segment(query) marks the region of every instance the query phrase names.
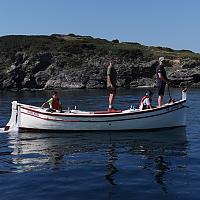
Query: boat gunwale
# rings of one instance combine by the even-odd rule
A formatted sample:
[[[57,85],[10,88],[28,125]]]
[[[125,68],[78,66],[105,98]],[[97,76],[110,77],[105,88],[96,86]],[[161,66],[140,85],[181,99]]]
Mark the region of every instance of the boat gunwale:
[[[59,117],[57,116],[64,117],[111,117],[120,116],[133,115],[149,113],[158,111],[163,110],[168,108],[173,107],[177,105],[182,104],[186,102],[185,98],[184,100],[180,100],[172,104],[166,104],[161,107],[157,107],[152,109],[138,111],[128,112],[129,113],[122,112],[118,113],[110,112],[112,113],[103,114],[95,113],[91,111],[91,113],[84,114],[76,113],[51,113],[44,111],[44,112],[37,110],[39,107],[22,104],[18,103],[18,107],[19,106],[23,109],[33,112],[49,116],[54,116]],[[186,107],[184,104],[183,107]],[[35,107],[35,109],[33,108]]]
[[[182,107],[177,108],[173,110],[168,111],[161,113],[151,115],[147,116],[142,116],[133,118],[117,119],[101,120],[102,121],[96,120],[67,120],[61,119],[45,118],[33,115],[23,112],[20,113],[31,116],[37,118],[44,120],[51,121],[63,122],[67,123],[76,122],[80,123],[81,122],[93,122],[91,123],[98,122],[98,123],[101,122],[101,123],[108,122],[125,121],[130,120],[135,120],[145,118],[155,117],[160,115],[164,115],[168,113],[173,112],[184,108],[187,107],[183,105]]]

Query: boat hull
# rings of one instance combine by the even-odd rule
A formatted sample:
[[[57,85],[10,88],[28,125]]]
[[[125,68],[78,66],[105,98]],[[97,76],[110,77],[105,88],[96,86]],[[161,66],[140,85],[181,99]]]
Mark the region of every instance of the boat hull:
[[[140,110],[128,110],[121,112],[117,113],[105,113],[85,112],[73,111],[75,112],[57,113],[52,113],[45,111],[40,108],[27,105],[23,104],[15,103],[16,105],[13,106],[11,119],[7,125],[7,129],[13,124],[21,130],[37,131],[41,130],[46,131],[106,131],[113,130],[111,131],[130,130],[159,129],[164,128],[177,127],[186,125],[186,100],[180,100],[180,101],[170,104],[164,106],[160,108],[156,108],[152,110],[138,111]]]

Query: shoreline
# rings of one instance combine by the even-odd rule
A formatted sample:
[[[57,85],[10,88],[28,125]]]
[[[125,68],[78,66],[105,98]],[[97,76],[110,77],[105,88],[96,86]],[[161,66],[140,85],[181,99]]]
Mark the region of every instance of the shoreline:
[[[41,88],[43,89],[39,89],[31,88],[33,89],[28,88],[24,88],[20,90],[14,89],[9,89],[11,90],[6,89],[0,90],[0,92],[12,92],[29,91],[33,91],[31,92],[38,91],[52,91],[56,90],[60,91],[75,90],[100,90],[104,91],[102,90],[107,90],[107,88],[61,88],[47,89]],[[146,86],[130,87],[119,87],[116,89],[120,90],[124,90],[128,89],[126,90],[143,89],[156,89],[156,87],[147,85]],[[183,89],[186,88],[182,86],[178,87],[171,87],[170,85],[170,88],[179,89]],[[200,89],[200,87],[186,87],[189,89]]]

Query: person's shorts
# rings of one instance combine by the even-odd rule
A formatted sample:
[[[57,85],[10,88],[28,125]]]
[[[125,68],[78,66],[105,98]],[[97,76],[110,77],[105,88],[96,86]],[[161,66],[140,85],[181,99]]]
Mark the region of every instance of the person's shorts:
[[[113,88],[109,86],[108,88],[107,86],[108,93],[111,94],[116,93],[116,87],[113,87]]]
[[[165,85],[163,84],[159,85],[158,84],[157,90],[158,88],[158,95],[161,96],[161,95],[164,96],[165,90]]]

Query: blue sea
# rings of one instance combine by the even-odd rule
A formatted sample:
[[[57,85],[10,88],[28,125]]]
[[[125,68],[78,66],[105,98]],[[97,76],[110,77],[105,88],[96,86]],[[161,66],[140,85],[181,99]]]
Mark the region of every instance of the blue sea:
[[[105,132],[96,132],[34,133],[0,132],[0,200],[73,200],[122,200],[143,199],[153,200],[158,199],[171,200],[175,199],[186,200],[195,200],[200,199],[199,195],[200,179],[200,135],[199,100],[200,90],[191,88],[188,92],[187,127],[150,131]],[[107,94],[106,90],[66,90],[60,92],[61,101],[66,110],[69,106],[72,110],[75,106],[81,110],[106,110],[108,102]],[[9,119],[11,111],[11,101],[16,100],[23,103],[39,106],[51,96],[51,91],[33,91],[5,92],[0,92],[0,127],[5,126]],[[115,107],[121,109],[126,109],[133,105],[137,107],[141,98],[144,93],[145,89],[118,89],[115,101]],[[171,89],[170,94],[177,100],[181,97],[181,93],[180,89]],[[166,90],[165,101],[168,101],[169,96]],[[154,95],[154,103],[156,106],[156,92]]]

